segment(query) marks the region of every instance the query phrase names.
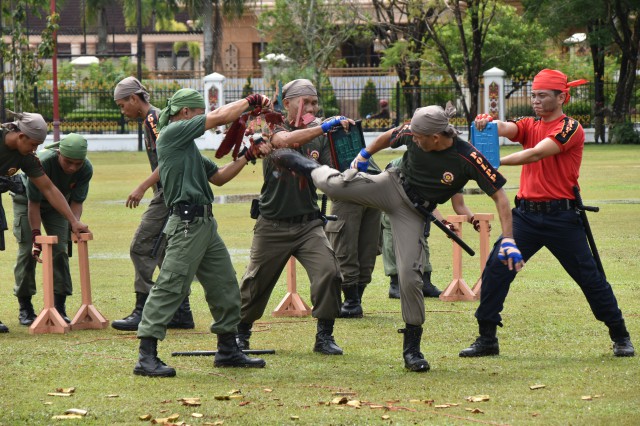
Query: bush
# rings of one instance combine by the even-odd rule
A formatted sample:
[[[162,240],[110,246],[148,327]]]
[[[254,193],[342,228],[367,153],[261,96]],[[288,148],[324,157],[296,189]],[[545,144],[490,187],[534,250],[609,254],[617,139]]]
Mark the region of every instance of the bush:
[[[378,110],[378,103],[379,103],[377,94],[376,87],[372,80],[368,80],[364,87],[359,103],[359,115],[363,118],[370,114],[375,114]]]
[[[627,122],[616,124],[612,126],[611,133],[612,131],[611,139],[611,143],[618,144],[640,144],[640,133],[636,131],[632,122],[627,121]]]
[[[247,76],[247,81],[243,87],[242,90],[242,98],[245,98],[255,92],[252,86],[251,80],[251,76],[249,76],[248,78]]]

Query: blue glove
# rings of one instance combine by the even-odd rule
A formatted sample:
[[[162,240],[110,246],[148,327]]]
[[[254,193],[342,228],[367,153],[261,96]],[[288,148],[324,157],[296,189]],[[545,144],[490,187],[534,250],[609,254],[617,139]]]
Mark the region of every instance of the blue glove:
[[[321,124],[321,128],[324,133],[327,133],[332,127],[336,126],[341,125],[340,121],[347,120],[347,118],[343,116],[337,116],[329,119],[328,119]]]
[[[365,148],[362,148],[359,154],[352,162],[349,168],[356,169],[361,172],[366,172],[368,168],[369,164],[369,158],[372,156],[366,150]]]
[[[498,255],[498,259],[504,263],[508,265],[510,270],[519,263],[523,262],[523,258],[520,252],[515,243],[515,240],[511,238],[503,238],[501,243],[500,248]]]

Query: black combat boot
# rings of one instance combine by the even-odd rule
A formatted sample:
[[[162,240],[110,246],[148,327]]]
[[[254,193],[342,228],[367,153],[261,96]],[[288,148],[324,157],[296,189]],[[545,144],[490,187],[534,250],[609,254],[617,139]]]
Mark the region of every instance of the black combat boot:
[[[30,326],[34,321],[37,317],[34,310],[31,300],[31,296],[24,297],[19,297],[18,299],[20,308],[19,309],[19,316],[18,318],[21,325]]]
[[[394,299],[400,299],[400,291],[399,287],[398,276],[397,274],[392,274],[394,275],[390,275],[389,297],[389,298]]]
[[[309,158],[295,150],[287,148],[281,148],[274,151],[269,155],[276,167],[283,168],[303,176],[310,180],[311,180],[311,173],[315,168],[321,167],[319,163]]]
[[[342,355],[343,353],[342,349],[336,344],[333,335],[332,337],[333,332],[334,320],[322,319],[318,319],[317,324],[317,330],[316,339],[313,351],[327,355]]]
[[[236,340],[236,335],[233,333],[217,334],[218,341],[217,350],[214,361],[214,367],[236,367],[259,368],[265,367],[266,363],[262,358],[251,358],[242,352],[238,346]]]
[[[171,321],[167,324],[167,328],[176,329],[194,329],[195,327],[193,316],[192,312],[190,308],[189,295],[183,301],[174,315]]]
[[[359,291],[359,287],[351,285],[353,286],[347,286],[342,288],[345,298],[343,305],[341,307],[340,318],[362,318],[363,316]]]
[[[631,357],[635,355],[635,351],[630,339],[630,336],[626,327],[624,320],[620,322],[609,325],[609,333],[613,343],[613,352],[615,357]]]
[[[9,331],[8,327],[5,325],[0,321],[0,333],[8,333]]]
[[[240,350],[246,350],[250,349],[250,344],[249,340],[251,336],[252,323],[246,323],[240,322],[237,327],[236,342]]]
[[[66,313],[66,300],[67,296],[66,295],[54,294],[54,306],[55,308],[62,317],[63,319],[66,323],[70,323],[71,321],[68,317]]]
[[[137,331],[139,323],[140,323],[143,309],[147,299],[148,295],[147,293],[136,292],[136,303],[134,309],[130,315],[120,320],[116,320],[112,322],[111,326],[115,329],[125,331]]]
[[[155,377],[173,377],[177,374],[174,368],[168,366],[157,357],[157,339],[152,337],[140,337],[139,355],[139,359],[132,372],[136,375]]]
[[[421,326],[406,324],[406,328],[397,331],[404,334],[403,345],[403,356],[405,363],[405,368],[414,372],[424,372],[429,371],[430,367],[420,350],[420,343],[423,330]]]
[[[426,298],[437,298],[443,292],[438,289],[435,285],[431,283],[431,272],[424,272],[422,277],[423,279],[423,296]]]
[[[497,324],[484,321],[478,321],[480,335],[470,347],[463,350],[459,353],[459,357],[482,357],[486,356],[499,355],[499,347],[498,340],[496,336]]]

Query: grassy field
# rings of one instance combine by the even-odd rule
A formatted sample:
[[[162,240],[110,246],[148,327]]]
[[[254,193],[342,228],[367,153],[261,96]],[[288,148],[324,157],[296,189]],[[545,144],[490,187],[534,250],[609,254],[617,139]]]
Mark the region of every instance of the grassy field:
[[[503,313],[505,327],[499,330],[501,356],[482,359],[460,359],[457,352],[472,342],[478,332],[473,315],[478,302],[444,302],[426,299],[426,323],[421,347],[432,369],[423,375],[403,370],[400,302],[387,298],[388,278],[384,276],[380,257],[363,301],[365,317],[359,320],[336,320],[335,337],[346,353],[340,357],[327,357],[312,353],[316,322],[310,318],[275,318],[268,314],[255,325],[252,346],[257,349],[276,348],[276,355],[266,355],[267,367],[261,370],[214,369],[212,357],[171,357],[172,351],[213,350],[216,338],[207,331],[211,321],[200,286],[195,282],[191,298],[197,329],[186,331],[171,330],[159,347],[160,358],[178,370],[176,379],[150,379],[132,375],[138,345],[134,334],[108,329],[97,331],[73,331],[65,335],[32,335],[17,322],[18,304],[12,293],[15,238],[6,231],[7,249],[0,257],[2,292],[0,318],[11,330],[0,337],[0,425],[42,425],[66,423],[52,418],[73,407],[89,411],[76,425],[134,425],[151,423],[139,417],[148,414],[150,419],[175,418],[175,424],[274,425],[500,424],[581,425],[640,425],[640,358],[614,359],[606,327],[595,320],[580,290],[546,250],[536,255],[514,282]],[[638,146],[587,146],[580,179],[585,204],[600,206],[600,212],[589,216],[603,262],[635,342],[640,350],[640,235],[640,163]],[[96,238],[89,244],[93,303],[110,320],[121,318],[133,309],[133,270],[127,250],[144,207],[131,211],[123,206],[127,195],[149,171],[145,153],[90,153],[96,171],[83,217]],[[247,264],[253,229],[248,203],[214,205],[222,236],[230,250],[239,279]],[[443,289],[452,279],[451,242],[435,229],[430,239],[434,282]],[[238,178],[221,188],[213,188],[216,195],[257,193],[261,185],[261,167],[247,167]],[[490,197],[470,194],[465,200],[474,212],[496,213]],[[81,304],[76,257],[71,259],[76,294],[67,301],[67,311],[72,317]],[[465,256],[463,277],[472,285],[479,276],[478,258]],[[503,167],[510,199],[517,193],[519,167]],[[298,289],[304,300],[309,301],[308,280],[303,269],[298,269]],[[287,291],[283,275],[267,310],[271,312]],[[463,237],[477,250],[477,235],[468,226]],[[375,157],[382,166],[399,153],[385,152]],[[49,396],[58,389],[76,389],[70,397]],[[201,406],[182,405],[179,398],[200,398]],[[11,197],[3,197],[10,227],[12,223]],[[37,312],[42,306],[42,292],[33,299]],[[453,214],[449,203],[441,207],[444,214]],[[487,401],[471,402],[467,398],[480,396]],[[517,150],[513,147],[503,147],[503,155]],[[235,392],[243,398],[225,398]]]

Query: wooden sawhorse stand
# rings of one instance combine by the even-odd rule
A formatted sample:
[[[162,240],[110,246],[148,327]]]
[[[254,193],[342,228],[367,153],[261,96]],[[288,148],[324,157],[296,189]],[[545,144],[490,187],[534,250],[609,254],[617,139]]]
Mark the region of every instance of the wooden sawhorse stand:
[[[91,329],[103,329],[108,326],[108,322],[95,307],[92,303],[89,263],[88,248],[88,241],[94,239],[91,233],[81,233],[79,240],[76,235],[72,233],[72,240],[78,244],[78,254],[80,274],[81,289],[82,305],[71,322],[70,326],[72,330]]]
[[[467,301],[474,300],[474,293],[462,277],[462,249],[454,240],[453,245],[453,279],[444,291],[439,296],[440,300],[447,301]],[[447,221],[451,222],[454,225],[456,234],[460,237],[462,236],[462,223],[467,221],[467,215],[452,215],[447,217]]]
[[[311,315],[311,310],[307,304],[302,299],[297,292],[296,285],[296,262],[294,257],[291,257],[287,264],[287,293],[280,303],[272,313],[273,316],[278,317],[303,317]]]
[[[59,333],[63,334],[69,331],[70,327],[54,307],[53,272],[53,266],[52,255],[53,245],[58,243],[58,236],[41,236],[36,237],[36,243],[42,244],[42,251],[41,255],[43,262],[43,280],[44,306],[41,312],[30,326],[29,329],[29,334]]]
[[[485,268],[487,259],[490,251],[490,226],[489,222],[493,220],[495,216],[492,214],[480,213],[474,215],[475,219],[479,220],[480,228],[480,276],[473,287],[472,290],[474,294],[474,300],[480,300],[482,281],[482,274]]]

